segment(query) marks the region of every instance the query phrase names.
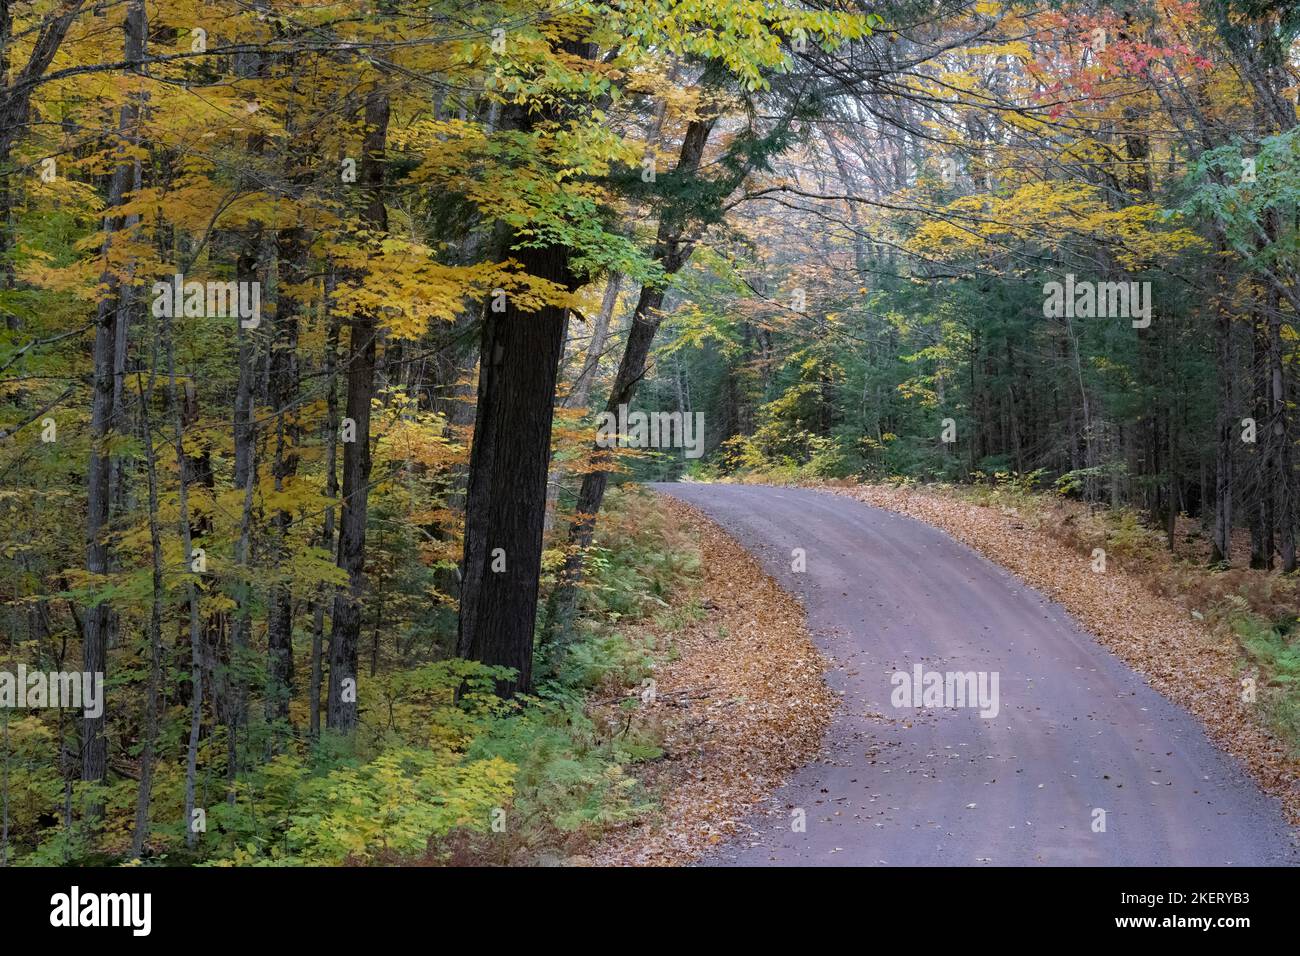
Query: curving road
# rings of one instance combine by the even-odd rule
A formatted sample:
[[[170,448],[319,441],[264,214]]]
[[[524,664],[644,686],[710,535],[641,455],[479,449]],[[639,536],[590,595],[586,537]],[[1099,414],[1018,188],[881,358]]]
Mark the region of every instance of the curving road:
[[[1208,742],[1197,720],[1161,696],[1080,628],[1063,609],[967,547],[923,523],[836,495],[801,489],[730,485],[660,484],[651,487],[700,508],[747,548],[782,585],[804,601],[811,633],[831,662],[826,681],[843,698],[818,761],[799,770],[737,836],[704,862],[716,865],[1276,865],[1297,863],[1295,841],[1277,802],[1262,793],[1235,761]],[[924,671],[998,674],[998,711],[988,718],[972,707],[911,709],[893,706],[895,671],[911,675],[918,663]],[[792,572],[794,549],[804,549],[807,570]]]

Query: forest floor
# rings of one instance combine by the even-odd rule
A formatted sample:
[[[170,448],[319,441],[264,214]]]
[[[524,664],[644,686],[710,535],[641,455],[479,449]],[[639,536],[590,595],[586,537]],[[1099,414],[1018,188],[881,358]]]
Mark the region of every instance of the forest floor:
[[[713,522],[683,503],[658,495],[656,501],[679,525],[691,527],[698,537],[702,558],[699,600],[705,613],[655,642],[672,650],[655,671],[655,695],[642,719],[661,719],[663,758],[636,765],[634,772],[658,802],[657,813],[612,831],[584,856],[571,859],[569,863],[603,865],[679,865],[691,862],[736,832],[738,821],[792,773],[814,758],[837,702],[822,680],[826,664],[808,634],[801,605],[763,572],[756,560]],[[611,723],[620,720],[618,707],[607,703],[603,717]]]
[[[1236,696],[1234,654],[1183,609],[1147,591],[1117,563],[1096,574],[1088,558],[1065,548],[1004,505],[993,508],[922,492],[846,488],[835,494],[809,488],[685,483],[655,487],[690,502],[728,530],[806,609],[809,630],[830,665],[825,679],[840,701],[817,759],[801,768],[701,862],[729,865],[1275,865],[1295,862],[1295,840],[1277,796],[1295,809],[1294,766]],[[897,700],[897,677],[921,667],[985,675],[993,689],[992,706],[980,705]]]

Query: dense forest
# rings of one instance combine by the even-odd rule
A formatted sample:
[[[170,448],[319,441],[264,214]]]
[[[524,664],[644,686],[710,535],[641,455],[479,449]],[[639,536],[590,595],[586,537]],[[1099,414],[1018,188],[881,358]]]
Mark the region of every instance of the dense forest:
[[[594,831],[644,813],[645,797],[625,768],[654,753],[654,740],[604,734],[585,702],[611,680],[635,687],[647,674],[644,654],[620,632],[694,572],[661,519],[638,522],[632,480],[745,478],[1009,481],[1136,513],[1174,547],[1180,517],[1204,529],[1210,565],[1296,571],[1300,144],[1296,47],[1300,10],[1283,0],[1117,0],[1111,3],[996,0],[540,0],[302,3],[297,0],[0,0],[0,671],[84,675],[100,706],[55,707],[56,684],[0,683],[4,864],[154,861],[224,865],[482,859],[503,829],[535,851],[557,832]],[[652,442],[627,427],[639,415],[662,426]]]

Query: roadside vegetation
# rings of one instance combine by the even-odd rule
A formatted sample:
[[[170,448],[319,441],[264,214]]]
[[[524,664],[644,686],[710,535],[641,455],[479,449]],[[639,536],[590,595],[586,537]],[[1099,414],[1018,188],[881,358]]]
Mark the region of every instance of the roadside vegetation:
[[[643,684],[673,652],[670,634],[700,615],[696,531],[669,520],[647,492],[632,489],[612,495],[606,534],[584,591],[582,624],[560,668],[543,671],[534,694],[503,700],[495,694],[493,668],[406,647],[412,636],[438,627],[439,608],[416,610],[396,625],[397,645],[381,648],[386,662],[405,647],[409,659],[361,680],[365,706],[358,731],[350,740],[298,738],[267,761],[227,781],[226,740],[214,735],[200,751],[199,806],[207,808],[203,849],[196,853],[185,846],[183,764],[161,767],[154,785],[155,825],[149,862],[164,865],[530,863],[579,853],[611,826],[648,815],[657,805],[632,772],[637,764],[660,757],[661,726],[641,711]],[[136,783],[129,775],[94,795],[104,803],[105,826],[95,841],[80,825],[65,826],[57,811],[64,798],[57,767],[46,760],[56,735],[47,722],[35,716],[10,719],[6,772],[11,861],[16,866],[128,862]],[[181,727],[189,721],[177,686],[163,712],[163,738],[182,746]],[[613,709],[593,707],[593,701],[617,700]],[[88,799],[81,789],[68,799]]]

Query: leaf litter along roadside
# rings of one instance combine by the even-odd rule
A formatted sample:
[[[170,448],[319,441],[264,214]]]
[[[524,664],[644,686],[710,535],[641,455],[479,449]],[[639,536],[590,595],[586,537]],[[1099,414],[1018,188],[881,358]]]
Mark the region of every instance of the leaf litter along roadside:
[[[658,495],[659,506],[698,533],[702,553],[700,593],[707,615],[664,637],[674,654],[655,670],[655,700],[645,706],[662,714],[664,758],[635,768],[646,788],[660,797],[659,813],[616,829],[577,862],[601,865],[679,865],[690,863],[741,828],[741,820],[794,771],[815,758],[838,701],[822,680],[827,665],[806,629],[802,606],[762,571],[755,559],[707,517],[677,500]],[[617,707],[606,704],[607,717],[617,720]]]
[[[1051,532],[1035,528],[1018,509],[984,505],[934,490],[880,485],[848,485],[812,484],[816,488],[921,520],[971,547],[1063,606],[1082,626],[1165,697],[1185,708],[1203,723],[1208,737],[1220,748],[1240,760],[1264,791],[1280,799],[1291,825],[1300,827],[1300,761],[1288,754],[1286,746],[1264,726],[1258,714],[1242,698],[1240,652],[1235,640],[1197,620],[1188,608],[1151,590],[1142,580],[1111,561],[1107,572],[1094,572],[1091,558],[1052,536]]]

